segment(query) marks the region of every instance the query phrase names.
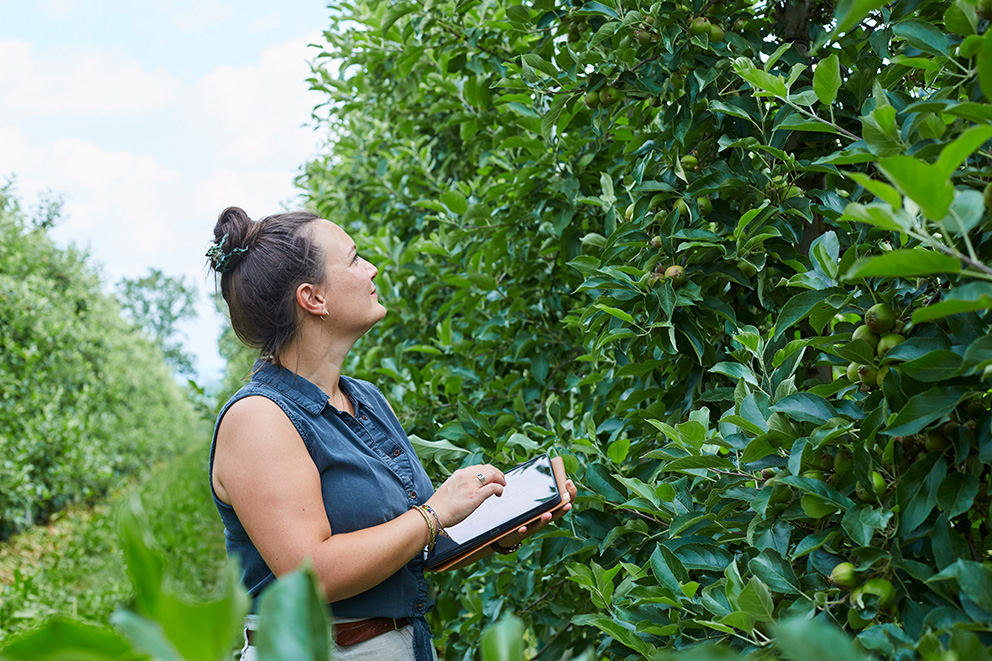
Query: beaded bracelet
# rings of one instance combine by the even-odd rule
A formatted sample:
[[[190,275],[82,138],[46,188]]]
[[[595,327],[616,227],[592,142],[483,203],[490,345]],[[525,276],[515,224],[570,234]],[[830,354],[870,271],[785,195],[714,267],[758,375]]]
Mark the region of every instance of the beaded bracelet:
[[[433,515],[434,519],[436,520],[438,532],[439,535],[447,537],[448,536],[444,528],[436,511],[430,506],[425,504],[423,508]]]
[[[428,551],[432,550],[435,544],[437,533],[431,514],[422,506],[418,505],[414,505],[413,508],[417,510],[423,517],[429,529],[429,541],[427,547]]]

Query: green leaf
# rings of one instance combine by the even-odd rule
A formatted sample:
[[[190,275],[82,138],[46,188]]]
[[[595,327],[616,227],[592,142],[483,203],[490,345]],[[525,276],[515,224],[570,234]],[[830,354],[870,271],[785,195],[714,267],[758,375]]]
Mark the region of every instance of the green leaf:
[[[902,199],[898,192],[891,186],[883,182],[871,178],[863,173],[855,172],[844,172],[845,176],[855,181],[890,205],[895,209],[899,209],[902,205]],[[887,228],[898,230],[900,225],[894,223]]]
[[[955,579],[961,591],[980,607],[988,613],[992,613],[992,568],[985,564],[962,559],[958,559],[957,561],[926,581],[930,583]]]
[[[948,294],[943,301],[914,310],[912,317],[913,323],[918,323],[952,315],[979,310],[992,309],[992,284],[981,282],[975,282],[957,287]]]
[[[865,142],[872,153],[880,157],[888,157],[903,153],[904,146],[900,138],[898,127],[895,123],[896,109],[890,105],[877,107],[868,115],[861,117],[863,137]]]
[[[892,231],[898,232],[908,230],[911,222],[907,217],[899,213],[894,213],[891,207],[887,204],[875,204],[863,205],[859,203],[850,203],[845,208],[842,219],[865,223]]]
[[[727,376],[734,380],[742,380],[751,385],[755,386],[759,385],[757,379],[753,372],[744,365],[734,362],[720,362],[708,370],[713,373],[722,374]]]
[[[784,99],[789,95],[784,79],[772,73],[755,68],[753,64],[744,58],[738,58],[734,63],[735,72],[755,89],[755,96],[773,96]]]
[[[628,313],[620,309],[596,303],[594,307],[614,317],[630,324],[634,323],[633,317]]]
[[[632,625],[624,625],[603,616],[586,614],[588,615],[577,615],[572,618],[573,623],[580,626],[593,626],[622,644],[635,650],[645,657],[651,658],[653,648],[640,638],[634,630]]]
[[[868,657],[855,650],[850,639],[839,629],[820,621],[795,618],[774,625],[772,631],[776,647],[784,657],[790,661],[807,661],[811,659],[829,659],[833,661],[868,661]]]
[[[838,132],[836,128],[828,123],[813,119],[807,119],[797,112],[788,116],[774,126],[774,130],[783,130],[805,131],[837,134]]]
[[[826,501],[835,504],[841,509],[848,509],[854,506],[854,502],[849,498],[838,491],[823,481],[806,477],[791,475],[775,478],[778,482],[795,487],[805,493],[811,493],[816,495]]]
[[[936,164],[936,169],[946,177],[948,177],[985,143],[992,139],[992,126],[974,126],[964,131],[955,140],[944,147]]]
[[[941,31],[931,24],[920,19],[912,18],[903,21],[894,26],[893,31],[895,36],[905,40],[916,49],[938,56],[947,56],[949,51],[947,38]]]
[[[812,422],[821,425],[836,416],[836,412],[826,399],[810,393],[795,393],[780,400],[770,407],[772,411],[784,413],[793,419],[803,422]]]
[[[861,22],[870,12],[878,10],[887,3],[883,0],[838,0],[835,11],[835,17],[837,24],[834,34],[842,34],[850,30]]]
[[[858,259],[844,276],[845,280],[850,281],[868,277],[911,277],[945,273],[956,273],[961,271],[961,262],[954,257],[923,248],[893,250],[882,255]]]
[[[654,575],[659,584],[666,586],[676,594],[680,593],[682,584],[689,581],[689,575],[679,559],[665,546],[658,544],[650,557],[649,561]]]
[[[530,12],[528,8],[522,4],[518,4],[506,8],[505,12],[507,17],[511,22],[516,23],[522,26],[526,26],[530,24]]]
[[[486,628],[482,635],[481,653],[483,661],[518,661],[524,657],[524,625],[520,619],[511,615],[504,615],[497,623]]]
[[[379,30],[381,35],[386,36],[391,26],[404,16],[418,9],[421,5],[418,3],[411,3],[407,4],[400,4],[389,8],[379,25]]]
[[[919,432],[932,422],[937,420],[951,412],[969,391],[960,387],[936,387],[913,396],[889,423],[887,428],[882,433],[891,436],[907,436]]]
[[[970,510],[979,489],[979,480],[975,475],[957,472],[953,472],[942,481],[937,493],[937,502],[941,509],[946,513],[948,518],[952,519]]]
[[[944,13],[943,20],[945,28],[952,33],[964,36],[972,35],[976,32],[978,20],[976,13],[975,7],[961,0],[956,0]]]
[[[669,462],[664,466],[663,471],[670,472],[677,472],[717,469],[732,470],[736,467],[728,458],[714,455],[707,455],[705,456],[690,456],[676,459]]]
[[[550,140],[552,129],[557,123],[566,104],[569,100],[568,96],[564,95],[560,95],[555,97],[547,113],[542,119],[541,131],[542,137],[546,140]]]
[[[901,371],[906,375],[923,382],[932,382],[952,378],[960,372],[964,361],[961,356],[951,350],[937,350],[901,364]]]
[[[956,191],[954,200],[944,221],[945,226],[952,235],[960,236],[966,235],[978,226],[985,215],[986,211],[982,192],[970,189],[963,191]]]
[[[901,476],[896,488],[896,499],[900,507],[900,531],[906,537],[924,523],[936,505],[938,489],[946,474],[946,465],[942,458],[936,453],[932,453],[921,461],[916,462]]]
[[[0,659],[7,661],[67,661],[71,660],[86,661],[120,661],[126,658],[131,658],[133,651],[132,647],[116,633],[111,630],[82,622],[58,617],[0,649]]]
[[[535,53],[526,53],[522,55],[522,61],[529,66],[544,73],[550,77],[556,79],[558,75],[558,70],[554,65]]]
[[[781,557],[778,552],[772,549],[765,549],[756,557],[751,559],[748,566],[754,576],[759,579],[772,590],[787,594],[799,594],[801,590],[799,581],[790,564]]]
[[[258,616],[257,646],[259,658],[278,660],[325,661],[330,656],[330,623],[325,601],[319,591],[319,582],[310,567],[304,567],[281,577],[264,591],[259,601]]]
[[[839,59],[837,53],[832,53],[830,56],[820,61],[815,68],[813,78],[813,90],[820,102],[826,105],[832,104],[842,83],[840,74]]]
[[[992,99],[992,33],[986,31],[984,38],[984,43],[976,58],[979,83],[982,91],[986,99]]]
[[[111,617],[111,623],[123,632],[132,641],[134,648],[149,655],[156,661],[187,661],[184,657],[174,646],[165,634],[161,625],[156,621],[142,617],[134,612],[123,610],[118,610]],[[66,658],[60,655],[59,659]]]
[[[160,553],[153,549],[151,537],[143,523],[146,519],[139,497],[135,494],[131,496],[126,505],[121,511],[118,524],[118,531],[127,566],[127,570],[135,589],[135,604],[140,615],[152,617],[158,612],[159,602],[161,598],[164,573],[164,561]]]
[[[743,589],[737,599],[737,605],[740,610],[750,615],[759,621],[768,622],[773,620],[774,604],[771,594],[766,585],[759,578],[752,578]]]
[[[835,292],[822,290],[809,290],[795,295],[783,305],[776,324],[773,338],[777,338],[787,330],[810,314],[817,305],[823,301],[826,297]]]
[[[935,220],[944,218],[954,197],[954,187],[940,169],[911,156],[893,156],[879,160],[878,166],[904,195],[915,201],[928,217]]]
[[[733,105],[717,100],[709,100],[709,109],[714,112],[721,112],[741,119],[745,119],[757,125],[755,119],[749,115],[746,111]]]

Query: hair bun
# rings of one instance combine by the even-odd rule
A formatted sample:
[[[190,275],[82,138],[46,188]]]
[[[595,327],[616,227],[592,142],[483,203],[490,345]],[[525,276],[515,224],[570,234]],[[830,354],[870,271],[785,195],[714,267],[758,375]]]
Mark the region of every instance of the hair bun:
[[[244,210],[238,207],[228,207],[220,214],[214,228],[214,243],[207,251],[206,255],[209,259],[212,268],[219,273],[225,273],[231,270],[242,260],[249,247],[248,243],[254,233],[252,229],[254,224]]]

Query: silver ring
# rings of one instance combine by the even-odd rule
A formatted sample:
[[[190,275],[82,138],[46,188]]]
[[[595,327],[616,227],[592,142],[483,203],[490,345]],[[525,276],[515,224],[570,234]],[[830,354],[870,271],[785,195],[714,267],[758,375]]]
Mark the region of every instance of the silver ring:
[[[476,474],[476,476],[483,485],[486,483],[486,479],[485,475],[481,472]]]

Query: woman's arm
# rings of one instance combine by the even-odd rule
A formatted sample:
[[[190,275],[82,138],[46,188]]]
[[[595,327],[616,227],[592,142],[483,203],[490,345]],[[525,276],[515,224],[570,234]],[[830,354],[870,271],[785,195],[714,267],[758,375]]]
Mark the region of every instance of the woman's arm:
[[[324,508],[319,473],[292,422],[273,401],[255,395],[238,401],[228,409],[218,429],[214,460],[213,481],[218,497],[232,506],[268,567],[278,576],[291,572],[308,557],[329,602],[338,601],[365,591],[387,579],[423,550],[429,540],[429,530],[421,513],[411,510],[388,522],[359,531],[333,534]],[[444,525],[452,525],[463,519],[490,495],[501,493],[505,480],[497,469],[487,466],[457,470],[429,501],[442,516]],[[484,486],[474,477],[481,470],[492,477]]]

